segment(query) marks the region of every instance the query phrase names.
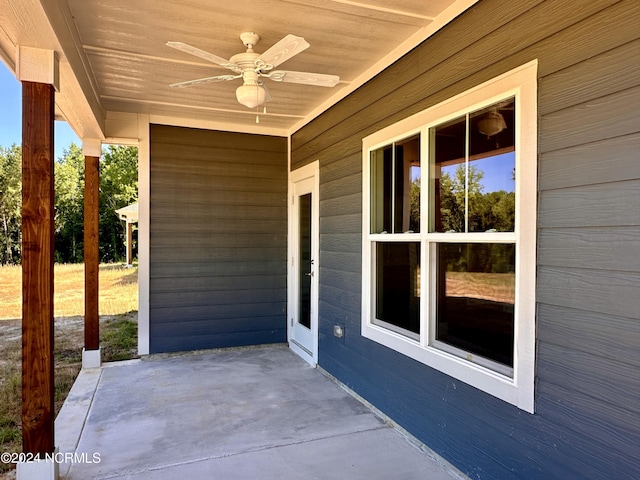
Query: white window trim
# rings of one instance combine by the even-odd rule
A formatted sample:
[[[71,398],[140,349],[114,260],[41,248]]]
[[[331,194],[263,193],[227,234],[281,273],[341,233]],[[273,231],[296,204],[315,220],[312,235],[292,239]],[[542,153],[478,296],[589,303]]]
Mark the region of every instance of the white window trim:
[[[534,413],[535,340],[536,235],[537,189],[537,71],[538,61],[534,60],[437,105],[398,122],[363,139],[363,214],[362,335],[518,407],[530,413]],[[421,158],[428,158],[426,147],[429,128],[464,114],[481,108],[509,96],[515,96],[517,114],[516,119],[516,224],[514,233],[482,234],[480,241],[516,242],[516,273],[513,377],[507,376],[431,346],[429,340],[428,314],[432,312],[427,294],[421,295],[421,332],[419,341],[372,323],[372,302],[375,297],[372,267],[375,255],[371,246],[374,241],[420,241],[426,233],[418,234],[380,235],[370,234],[370,151],[421,132]],[[421,292],[428,292],[428,275],[421,275]],[[427,242],[422,240],[423,265],[428,261]],[[426,220],[422,214],[421,232],[426,232]],[[464,233],[459,238],[465,242],[473,241]],[[426,211],[426,201],[423,194],[422,212]],[[449,242],[455,234],[444,234]],[[428,234],[432,241],[434,234]]]

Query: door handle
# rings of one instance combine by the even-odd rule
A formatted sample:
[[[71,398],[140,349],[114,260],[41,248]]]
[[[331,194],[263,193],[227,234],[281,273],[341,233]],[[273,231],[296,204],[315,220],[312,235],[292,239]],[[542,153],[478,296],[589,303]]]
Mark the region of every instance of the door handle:
[[[312,271],[304,274],[307,276],[313,277],[314,276],[314,272]]]

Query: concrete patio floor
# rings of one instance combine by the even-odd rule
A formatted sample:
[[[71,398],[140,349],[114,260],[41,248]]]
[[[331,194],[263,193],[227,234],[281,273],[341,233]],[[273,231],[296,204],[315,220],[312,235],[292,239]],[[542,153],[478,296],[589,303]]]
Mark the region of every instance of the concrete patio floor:
[[[110,364],[102,368],[82,371],[56,421],[56,442],[61,454],[76,453],[74,461],[61,465],[59,478],[69,480],[106,479],[355,479],[415,479],[448,480],[459,477],[455,472],[417,448],[395,429],[318,370],[311,367],[283,345],[265,348],[231,350],[155,358]]]

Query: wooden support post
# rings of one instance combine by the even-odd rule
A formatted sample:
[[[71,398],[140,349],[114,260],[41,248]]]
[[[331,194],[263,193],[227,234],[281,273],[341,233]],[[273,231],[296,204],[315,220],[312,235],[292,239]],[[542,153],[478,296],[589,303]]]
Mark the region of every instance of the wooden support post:
[[[23,110],[22,141],[22,279],[23,309],[22,332],[22,424],[23,452],[44,455],[54,453],[54,356],[53,349],[54,335],[53,312],[54,260],[54,88],[51,84],[22,81]]]
[[[99,242],[98,238],[99,226],[99,152],[88,152],[85,144],[85,175],[84,198],[84,256],[85,278],[85,351],[99,350],[99,315],[98,304],[99,282]]]
[[[132,266],[133,254],[133,247],[132,249],[133,241],[133,223],[127,220],[126,225],[126,235],[127,233],[126,246],[127,249],[126,254],[126,260],[127,266]]]

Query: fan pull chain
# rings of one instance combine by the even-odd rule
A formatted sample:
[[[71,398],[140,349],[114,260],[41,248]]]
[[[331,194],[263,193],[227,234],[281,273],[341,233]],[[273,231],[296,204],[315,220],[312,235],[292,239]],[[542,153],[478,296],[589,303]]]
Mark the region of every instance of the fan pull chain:
[[[256,104],[256,124],[259,124],[259,106],[260,105]],[[259,95],[258,90],[259,92],[259,87],[258,83],[255,83],[256,95],[256,101],[259,102]]]
[[[258,106],[256,106],[256,124],[260,124],[259,119]],[[262,113],[266,115],[267,113],[267,107],[265,106],[263,107],[263,111]]]

